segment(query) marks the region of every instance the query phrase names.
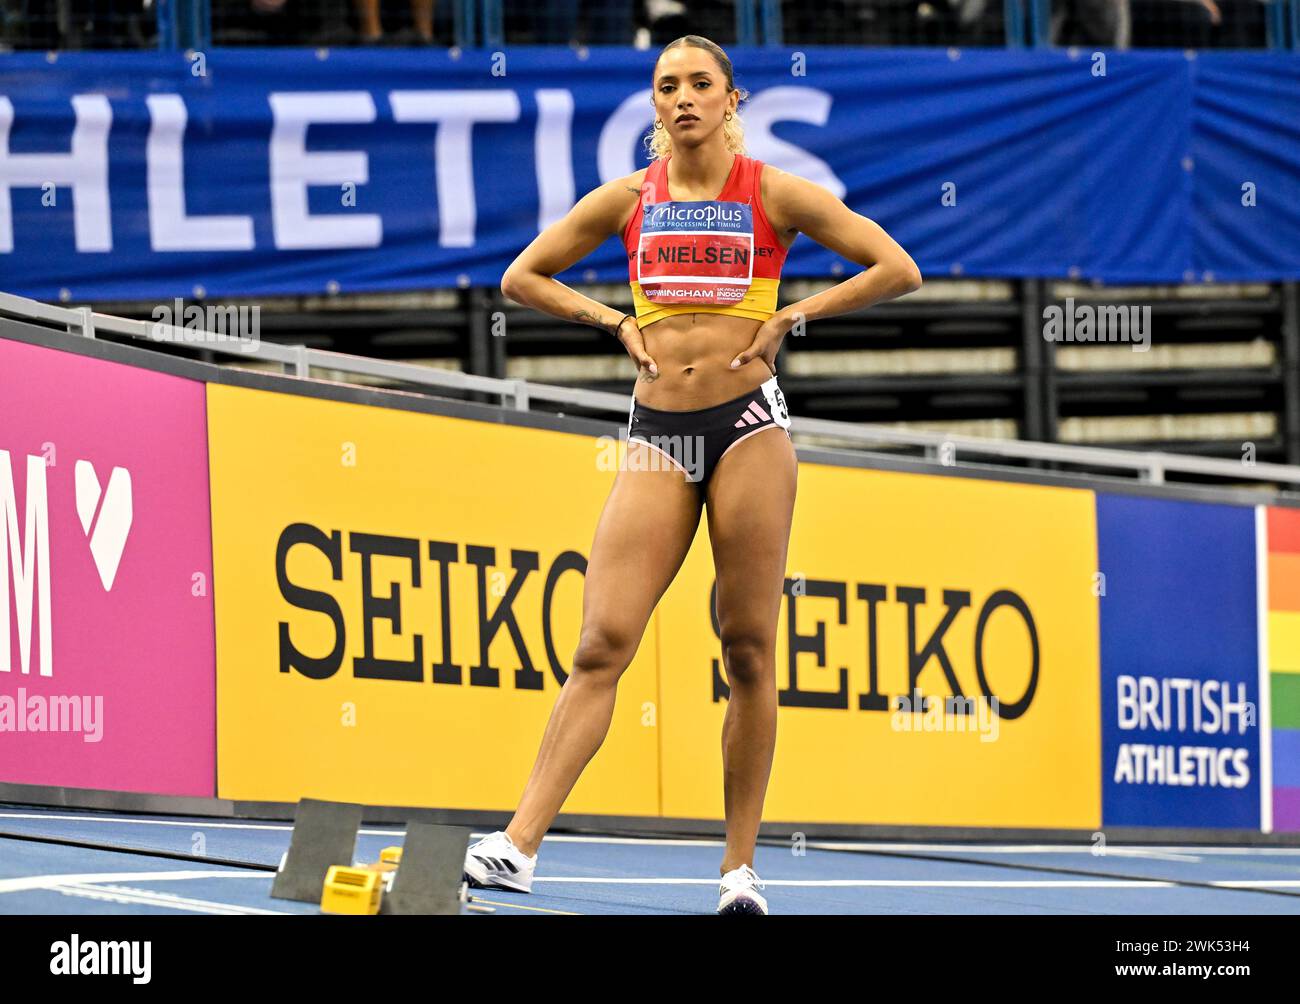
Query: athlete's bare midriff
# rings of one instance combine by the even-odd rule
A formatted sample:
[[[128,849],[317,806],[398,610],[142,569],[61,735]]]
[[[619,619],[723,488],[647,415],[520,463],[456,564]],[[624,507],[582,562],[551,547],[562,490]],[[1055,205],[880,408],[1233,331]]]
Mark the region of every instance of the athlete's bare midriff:
[[[732,370],[731,361],[750,345],[761,323],[754,319],[711,312],[671,314],[641,328],[646,351],[655,361],[659,376],[651,381],[638,378],[634,393],[637,400],[651,408],[686,411],[710,407],[733,399],[755,389],[775,374],[760,357]],[[642,169],[625,179],[624,188],[632,196],[621,216],[621,233],[625,233],[640,203],[640,194],[648,169]],[[685,191],[673,193],[681,200],[706,199],[707,195]],[[779,238],[787,249],[794,239],[792,234],[789,239]]]
[[[732,360],[750,345],[761,323],[753,319],[707,312],[671,315],[641,329],[646,351],[655,362],[659,375],[653,380],[638,379],[634,394],[637,400],[648,407],[669,411],[685,411],[706,408],[731,400],[757,388],[774,375],[764,359],[756,358],[734,370],[730,366]]]

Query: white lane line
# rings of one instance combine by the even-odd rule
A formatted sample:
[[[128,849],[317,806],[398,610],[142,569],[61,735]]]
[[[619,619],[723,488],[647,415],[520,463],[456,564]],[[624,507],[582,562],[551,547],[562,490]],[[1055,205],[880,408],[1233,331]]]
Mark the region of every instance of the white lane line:
[[[72,896],[127,905],[154,906],[194,913],[229,916],[238,915],[286,915],[282,912],[198,899],[116,885],[76,884],[61,884],[49,887],[50,891]]]
[[[726,847],[725,840],[712,838],[642,837],[621,837],[590,835],[548,834],[544,838],[544,843],[559,843],[646,846],[703,847]],[[476,831],[474,836],[480,835]]]
[[[1194,856],[1205,855],[1242,855],[1273,856],[1300,855],[1300,847],[1230,846],[1217,845],[1213,846],[1129,845],[1106,844],[1105,854],[1095,854],[1093,844],[984,845],[977,843],[935,844],[908,844],[877,842],[854,842],[808,841],[805,847],[821,849],[897,851],[974,852],[985,854],[1087,854],[1102,858],[1114,853],[1162,853]]]
[[[1198,855],[1163,852],[1146,849],[1120,848],[1107,847],[1104,854],[1097,855],[1100,859],[1108,856],[1142,858],[1192,863],[1200,863],[1203,859]]]
[[[534,912],[557,915],[582,916],[579,913],[551,908],[528,906],[522,904],[483,899],[474,894],[472,903],[495,908],[503,908],[516,909],[529,912]]]
[[[217,829],[270,830],[291,832],[293,824],[224,823],[201,820],[186,821],[151,819],[144,819],[127,816],[88,816],[42,813],[22,813],[0,812],[0,819],[103,823],[116,825],[125,824],[180,827],[195,829]]]
[[[84,873],[29,876],[0,880],[0,894],[47,888],[55,885],[76,884],[95,884],[125,882],[169,881],[179,881],[195,879],[224,878],[242,879],[271,878],[271,872],[234,870],[230,871],[194,870],[176,870],[172,871]]]
[[[888,879],[870,880],[840,879],[814,880],[769,880],[763,880],[763,886],[831,888],[836,887],[857,888],[880,887],[1021,888],[1176,888],[1178,883],[1155,880],[924,880]],[[681,878],[654,878],[566,877],[535,876],[534,882],[596,884],[665,885],[716,885],[719,879]]]

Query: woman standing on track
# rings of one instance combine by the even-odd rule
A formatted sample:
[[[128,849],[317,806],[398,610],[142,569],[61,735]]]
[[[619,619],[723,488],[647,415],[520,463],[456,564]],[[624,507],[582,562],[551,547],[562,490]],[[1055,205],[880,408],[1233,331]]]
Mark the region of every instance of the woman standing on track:
[[[534,240],[506,271],[500,287],[509,298],[554,316],[600,327],[618,337],[639,370],[628,428],[628,454],[598,522],[585,579],[582,628],[570,675],[557,699],[521,802],[508,827],[476,842],[467,853],[465,875],[472,884],[529,892],[542,838],[609,730],[619,678],[632,660],[654,607],[678,572],[706,506],[715,567],[722,656],[730,691],[722,733],[727,844],[721,865],[720,913],[768,913],[752,860],[775,747],[777,712],[775,645],[798,468],[774,363],[782,340],[795,323],[854,311],[919,288],[922,278],[912,259],[876,223],[852,211],[825,188],[745,156],[732,63],[717,44],[687,35],[664,47],[653,72],[655,123],[650,140],[652,166],[598,187]],[[777,287],[786,252],[799,232],[866,269],[829,289],[777,311]],[[621,235],[628,254],[635,318],[597,302],[553,279],[615,234]]]

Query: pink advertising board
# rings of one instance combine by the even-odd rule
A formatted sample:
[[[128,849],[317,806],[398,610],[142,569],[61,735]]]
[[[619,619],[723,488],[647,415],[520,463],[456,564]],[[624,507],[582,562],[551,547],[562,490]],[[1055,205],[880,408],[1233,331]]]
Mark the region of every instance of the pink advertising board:
[[[0,338],[0,617],[0,782],[209,797],[215,794],[215,672],[205,394],[203,383]]]

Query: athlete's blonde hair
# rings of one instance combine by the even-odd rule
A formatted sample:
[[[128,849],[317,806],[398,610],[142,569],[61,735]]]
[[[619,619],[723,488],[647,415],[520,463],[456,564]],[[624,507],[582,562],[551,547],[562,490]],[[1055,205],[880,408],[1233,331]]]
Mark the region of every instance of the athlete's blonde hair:
[[[699,35],[687,35],[670,42],[661,51],[660,56],[672,49],[688,45],[705,50],[712,56],[724,75],[728,92],[737,89],[734,84],[734,69],[731,61],[722,48],[710,40]],[[737,111],[733,113],[730,119],[723,122],[723,132],[725,145],[728,151],[740,155],[747,155],[744,140],[744,127],[740,117],[738,104]],[[653,160],[663,159],[671,153],[671,142],[667,128],[655,128],[653,126],[644,141],[649,157]],[[747,90],[739,88],[739,102],[745,101],[749,95]]]

